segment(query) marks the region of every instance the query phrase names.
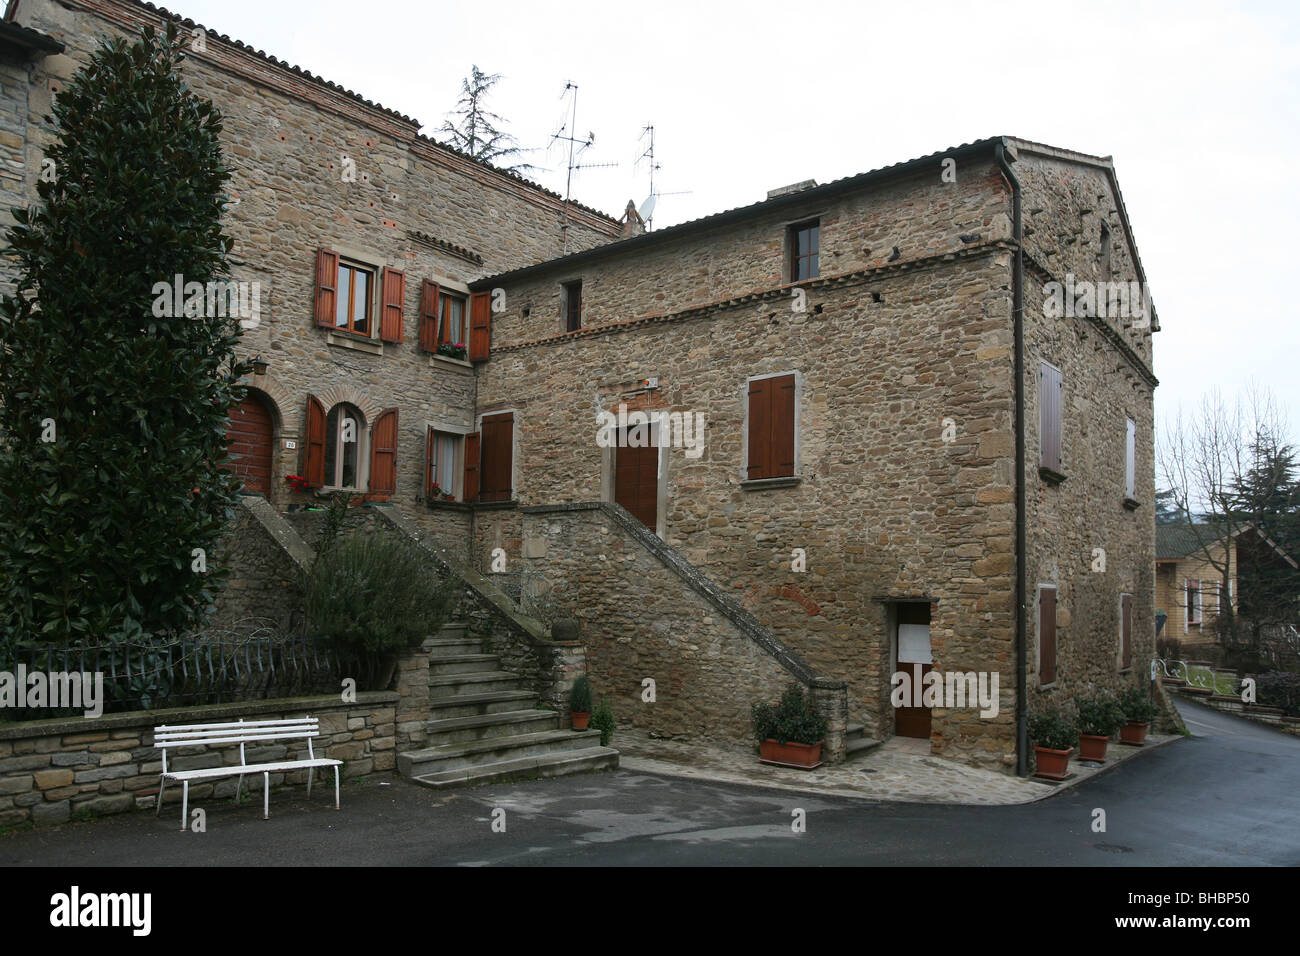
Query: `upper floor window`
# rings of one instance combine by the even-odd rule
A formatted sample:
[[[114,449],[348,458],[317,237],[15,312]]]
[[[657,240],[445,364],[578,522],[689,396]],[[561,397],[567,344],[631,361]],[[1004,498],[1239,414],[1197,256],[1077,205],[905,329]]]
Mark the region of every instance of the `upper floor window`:
[[[813,220],[790,227],[789,234],[790,258],[791,265],[790,274],[790,282],[796,282],[819,276],[819,220]]]
[[[1186,579],[1186,603],[1187,625],[1192,626],[1200,625],[1202,621],[1202,591],[1199,579]]]
[[[566,331],[571,332],[581,328],[582,310],[582,280],[577,280],[563,284],[564,304],[564,312]]]
[[[1135,464],[1136,442],[1136,425],[1133,419],[1126,417],[1125,473],[1125,497],[1132,502],[1136,499],[1136,473]]]
[[[462,436],[437,430],[432,425],[427,428],[426,459],[426,498],[433,500],[445,499],[456,495],[457,476],[456,463],[459,448],[462,442]]]
[[[466,341],[465,328],[465,298],[444,293],[441,297],[441,311],[439,344],[465,345]]]
[[[746,474],[747,480],[756,480],[795,476],[796,380],[795,374],[777,376],[750,380],[748,386],[748,457]]]
[[[325,430],[324,480],[326,487],[357,490],[360,486],[361,443],[364,430],[364,418],[359,409],[349,404],[341,403],[331,408],[326,419]]]
[[[369,336],[371,328],[371,293],[373,278],[372,270],[340,260],[338,271],[338,289],[334,327],[356,334]]]
[[[1100,268],[1102,281],[1110,281],[1112,274],[1111,247],[1111,235],[1109,227],[1103,222],[1100,233]]]
[[[1043,360],[1040,364],[1040,382],[1039,401],[1040,423],[1040,474],[1052,481],[1064,479],[1062,455],[1062,408],[1063,380],[1061,370]]]
[[[317,325],[360,337],[374,338],[376,330],[381,341],[397,343],[403,340],[405,285],[405,272],[388,267],[378,267],[342,257],[337,251],[321,248],[316,252],[314,317]]]

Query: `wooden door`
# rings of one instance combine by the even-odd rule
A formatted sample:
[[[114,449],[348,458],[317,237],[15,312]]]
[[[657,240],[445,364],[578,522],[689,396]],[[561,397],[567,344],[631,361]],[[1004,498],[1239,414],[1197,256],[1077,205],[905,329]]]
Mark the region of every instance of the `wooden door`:
[[[909,693],[903,705],[895,709],[895,734],[899,736],[928,739],[931,732],[931,712],[929,707],[912,706],[912,702],[920,699],[924,689],[922,679],[934,668],[930,656],[929,632],[930,618],[930,607],[929,603],[909,602],[896,605],[895,649],[895,672],[907,672],[910,678]]]
[[[273,436],[273,423],[270,413],[260,400],[250,394],[231,413],[227,434],[229,455],[231,459],[230,469],[243,481],[245,494],[258,494],[269,496],[271,487]]]
[[[615,451],[614,500],[636,517],[654,533],[657,526],[658,469],[659,449],[653,443],[644,447],[625,447],[628,431],[624,429],[619,436],[619,444]]]

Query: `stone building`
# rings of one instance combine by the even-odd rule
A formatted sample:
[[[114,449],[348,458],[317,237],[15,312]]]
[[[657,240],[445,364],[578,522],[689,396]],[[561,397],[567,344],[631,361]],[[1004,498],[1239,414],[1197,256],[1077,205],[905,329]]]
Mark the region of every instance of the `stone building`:
[[[285,486],[291,472],[322,488],[351,487],[404,512],[470,568],[488,572],[492,554],[547,583],[556,605],[579,621],[591,679],[622,721],[663,734],[746,738],[751,704],[796,681],[810,689],[831,719],[830,758],[898,733],[929,738],[933,752],[1024,769],[1026,711],[1083,691],[1133,682],[1154,653],[1152,333],[1159,329],[1111,160],[999,136],[837,181],[776,189],[761,203],[643,234],[634,208],[619,222],[419,136],[419,123],[186,20],[203,45],[186,63],[187,80],[225,113],[227,157],[236,170],[228,231],[236,238],[237,277],[261,283],[261,317],[242,347],[264,364],[231,427],[248,487],[282,510],[312,499]],[[27,64],[28,123],[16,127],[29,186],[38,172],[49,100],[99,38],[163,20],[157,8],[130,0],[21,0],[8,17],[67,48]],[[992,706],[964,699],[890,701],[894,673],[933,671],[997,689]],[[464,359],[438,352],[459,342],[469,347]]]

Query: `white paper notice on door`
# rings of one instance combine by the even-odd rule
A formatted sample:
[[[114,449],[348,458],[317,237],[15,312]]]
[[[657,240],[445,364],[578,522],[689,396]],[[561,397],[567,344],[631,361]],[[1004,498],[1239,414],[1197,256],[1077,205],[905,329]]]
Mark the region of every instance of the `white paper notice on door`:
[[[925,624],[898,624],[898,662],[903,663],[933,663],[930,640],[930,626]]]

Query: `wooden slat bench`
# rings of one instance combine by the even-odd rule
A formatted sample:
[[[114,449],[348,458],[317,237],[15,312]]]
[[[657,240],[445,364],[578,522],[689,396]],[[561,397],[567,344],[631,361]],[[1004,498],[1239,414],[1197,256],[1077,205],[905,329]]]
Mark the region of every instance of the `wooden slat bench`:
[[[162,767],[156,812],[160,813],[166,781],[179,781],[183,787],[182,810],[182,831],[188,827],[188,789],[191,781],[238,776],[235,800],[239,804],[243,776],[260,772],[264,779],[264,819],[269,818],[269,773],[308,769],[307,795],[310,799],[314,768],[333,766],[335,781],[335,810],[339,809],[339,770],[342,760],[315,757],[312,740],[319,735],[318,718],[302,718],[186,725],[158,726],[154,732],[155,745],[162,753]],[[181,771],[168,770],[168,750],[205,745],[210,746],[239,744],[240,761],[237,765]],[[307,740],[308,754],[307,759],[285,760],[253,764],[247,764],[245,745],[251,743],[269,743],[300,739]]]

